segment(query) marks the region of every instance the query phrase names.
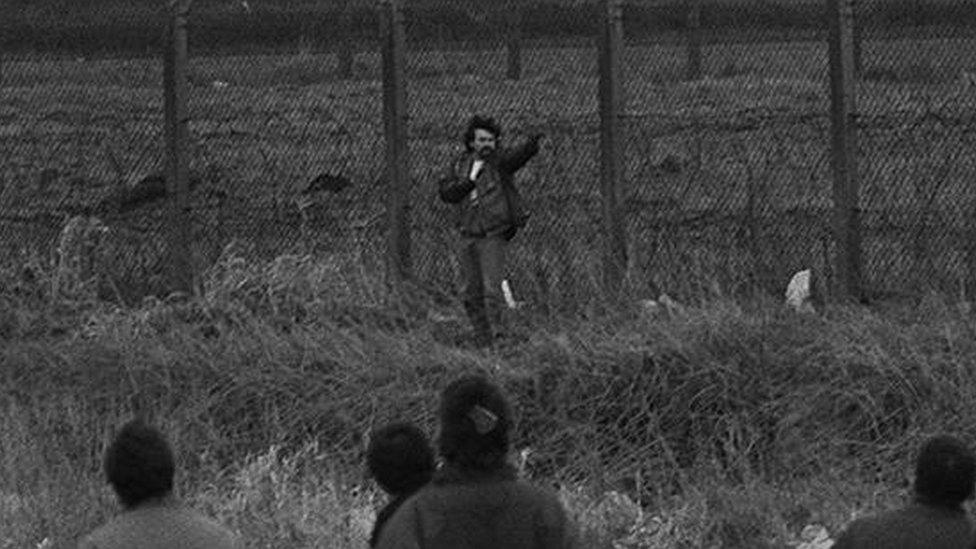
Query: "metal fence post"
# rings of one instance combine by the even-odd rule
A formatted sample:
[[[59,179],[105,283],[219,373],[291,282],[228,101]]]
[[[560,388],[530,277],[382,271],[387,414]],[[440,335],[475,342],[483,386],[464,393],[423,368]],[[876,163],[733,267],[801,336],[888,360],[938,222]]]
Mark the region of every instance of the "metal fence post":
[[[602,35],[599,41],[599,85],[601,166],[602,216],[606,241],[604,264],[604,285],[613,294],[617,294],[621,289],[627,265],[626,237],[620,203],[623,174],[623,144],[622,125],[624,98],[621,66],[623,45],[622,0],[603,0],[603,16]]]
[[[853,22],[851,0],[828,0],[830,82],[831,100],[834,225],[837,253],[835,258],[839,298],[862,299],[862,264],[861,233],[859,215],[859,186],[857,170],[857,152],[856,127],[852,119],[856,109],[853,36],[852,27]]]
[[[164,115],[166,150],[166,175],[169,212],[169,290],[191,293],[193,285],[193,272],[190,251],[191,234],[190,229],[188,173],[188,94],[187,73],[188,55],[186,26],[191,0],[177,0],[171,4],[171,11],[168,15],[163,77],[164,83]]]
[[[353,44],[356,39],[354,35],[353,28],[352,0],[344,0],[341,5],[341,10],[339,18],[340,36],[340,40],[338,58],[338,72],[339,78],[346,80],[351,79],[353,75],[354,61],[355,52]]]
[[[864,4],[858,0],[851,0],[853,36],[853,62],[855,77],[856,81],[860,79],[863,72],[863,49],[865,13],[864,12]]]
[[[521,33],[522,17],[521,0],[510,0],[507,7],[508,13],[506,17],[507,35],[507,71],[506,75],[508,80],[516,80],[520,79],[522,71],[522,46]]]
[[[397,0],[380,0],[380,21],[384,116],[388,194],[388,260],[391,272],[396,282],[410,278],[412,270],[408,188],[410,184],[410,168],[408,160],[407,121],[407,97],[404,73],[406,62],[406,45],[403,15]]]
[[[967,237],[964,241],[963,250],[966,271],[961,282],[961,289],[964,295],[964,300],[971,304],[976,303],[976,299],[972,296],[976,296],[976,237],[976,204],[976,197],[970,196],[970,201],[968,207],[966,208],[967,218],[965,225]]]
[[[687,45],[687,56],[686,79],[691,81],[700,79],[702,75],[702,45],[701,22],[702,0],[691,0],[688,16]]]

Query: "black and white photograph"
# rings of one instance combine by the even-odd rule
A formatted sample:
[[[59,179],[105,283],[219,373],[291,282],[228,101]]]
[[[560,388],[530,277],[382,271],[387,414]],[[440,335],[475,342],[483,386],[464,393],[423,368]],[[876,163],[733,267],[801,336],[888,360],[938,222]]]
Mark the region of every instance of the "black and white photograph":
[[[976,549],[976,4],[971,0],[0,0],[0,549]]]

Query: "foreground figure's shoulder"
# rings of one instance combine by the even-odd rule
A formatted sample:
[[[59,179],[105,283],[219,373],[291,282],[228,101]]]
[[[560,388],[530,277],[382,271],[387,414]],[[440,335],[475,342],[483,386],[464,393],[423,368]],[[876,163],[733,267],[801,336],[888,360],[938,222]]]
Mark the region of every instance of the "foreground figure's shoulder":
[[[972,548],[976,543],[972,521],[964,511],[918,504],[898,509],[860,518],[850,523],[844,530],[833,545],[833,549],[850,549],[884,547],[896,547],[934,549],[946,549],[958,547]]]
[[[524,480],[517,480],[512,482],[517,490],[526,497],[534,500],[543,505],[551,505],[560,503],[559,499],[555,490],[551,488],[528,481]]]
[[[418,502],[429,489],[425,487],[402,503],[384,525],[377,542],[376,549],[420,549],[421,541],[421,533],[418,529],[419,522],[418,517]]]
[[[225,526],[214,519],[195,511],[190,512],[199,526],[199,529],[204,536],[210,539],[214,547],[233,549],[243,549],[243,542],[238,535]]]
[[[581,548],[580,533],[578,527],[559,498],[555,490],[523,481],[516,481],[518,488],[535,511],[535,524],[540,542],[545,549],[577,549]]]
[[[186,549],[206,548],[211,549],[243,549],[243,542],[235,533],[218,522],[195,510],[184,508],[155,508],[124,513],[114,518],[85,537],[79,543],[79,549],[118,549],[139,546],[140,540],[155,539],[158,547],[180,547]]]

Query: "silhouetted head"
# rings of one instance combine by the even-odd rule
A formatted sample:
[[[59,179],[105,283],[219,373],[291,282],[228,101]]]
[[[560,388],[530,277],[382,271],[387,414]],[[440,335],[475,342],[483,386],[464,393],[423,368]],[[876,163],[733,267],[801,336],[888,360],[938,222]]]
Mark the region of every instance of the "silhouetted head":
[[[914,489],[917,496],[927,502],[954,507],[973,497],[976,484],[976,458],[968,446],[953,436],[940,435],[927,440],[921,449],[916,464],[916,471]]]
[[[501,135],[501,128],[493,118],[474,115],[469,121],[463,137],[464,144],[467,151],[474,152],[481,158],[486,158],[496,151]]]
[[[166,497],[172,492],[175,469],[173,452],[164,435],[158,430],[138,420],[133,420],[124,425],[107,450],[104,462],[104,470],[108,480],[125,508],[135,507],[147,501]]]
[[[509,432],[512,425],[511,411],[507,400],[499,387],[481,376],[465,376],[449,384],[442,392],[439,415],[440,422],[439,451],[446,462],[462,469],[487,472],[501,469],[506,466],[506,460],[509,447]]]
[[[367,466],[370,473],[384,491],[396,495],[409,494],[419,489],[429,482],[435,469],[434,455],[428,438],[424,432],[416,426],[408,422],[395,422],[382,427],[372,434],[367,451]]]

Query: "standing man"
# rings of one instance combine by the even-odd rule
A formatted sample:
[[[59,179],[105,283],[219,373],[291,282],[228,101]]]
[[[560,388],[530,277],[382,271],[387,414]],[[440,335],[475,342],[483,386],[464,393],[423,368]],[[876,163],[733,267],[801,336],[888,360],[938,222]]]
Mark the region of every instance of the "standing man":
[[[520,194],[514,185],[514,176],[538,151],[542,134],[533,134],[525,144],[509,149],[500,147],[501,128],[491,117],[476,116],[470,119],[463,137],[465,152],[452,163],[449,175],[439,182],[439,192],[441,200],[457,206],[458,218],[457,223],[461,238],[459,256],[462,278],[462,297],[464,306],[474,329],[475,344],[480,347],[489,345],[504,331],[503,314],[506,306],[502,286],[505,275],[505,246],[525,224],[528,215],[524,208]]]

